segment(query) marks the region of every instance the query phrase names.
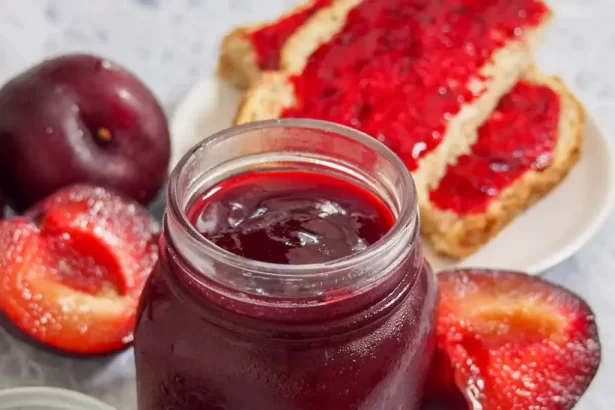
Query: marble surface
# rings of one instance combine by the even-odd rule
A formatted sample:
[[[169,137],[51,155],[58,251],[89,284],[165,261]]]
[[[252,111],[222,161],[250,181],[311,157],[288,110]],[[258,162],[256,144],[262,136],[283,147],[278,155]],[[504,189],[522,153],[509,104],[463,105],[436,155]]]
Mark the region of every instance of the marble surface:
[[[169,115],[192,84],[214,68],[220,38],[228,29],[237,24],[274,16],[290,4],[293,0],[112,0],[104,1],[60,0],[0,0],[0,83],[44,57],[64,52],[79,51],[95,52],[111,58],[126,66],[146,81],[163,103]],[[612,76],[615,65],[615,3],[611,0],[551,0],[557,16],[551,27],[549,37],[539,53],[538,62],[547,71],[559,74],[578,95],[615,143],[615,81]],[[112,358],[97,360],[78,360],[57,356],[24,344],[0,328],[0,388],[25,385],[46,385],[67,387],[91,394],[122,410],[135,409],[134,378],[132,351],[128,351]],[[597,377],[577,408],[581,410],[608,410],[615,401],[615,287],[615,216],[611,215],[600,231],[577,255],[546,273],[548,278],[575,290],[589,301],[597,314],[603,348],[603,361]]]

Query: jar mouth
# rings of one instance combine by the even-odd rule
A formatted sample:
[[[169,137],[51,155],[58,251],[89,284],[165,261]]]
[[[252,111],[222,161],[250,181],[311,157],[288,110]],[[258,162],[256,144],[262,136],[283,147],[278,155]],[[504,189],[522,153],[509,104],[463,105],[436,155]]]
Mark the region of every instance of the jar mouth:
[[[237,269],[249,272],[252,277],[286,279],[290,281],[317,278],[322,280],[323,276],[334,276],[336,272],[370,263],[389,248],[400,245],[394,240],[404,232],[411,228],[412,242],[405,247],[413,246],[418,238],[418,215],[416,190],[413,178],[405,165],[395,153],[376,139],[362,132],[349,127],[321,120],[288,118],[253,122],[223,130],[206,138],[191,148],[181,159],[171,173],[167,197],[167,220],[170,215],[179,225],[178,229],[186,233],[192,245],[200,248],[209,258]],[[203,236],[189,220],[184,206],[176,194],[179,189],[180,180],[187,166],[195,157],[198,152],[244,133],[275,129],[290,129],[288,128],[320,131],[346,137],[370,148],[394,167],[399,179],[398,183],[401,188],[397,195],[401,198],[399,208],[395,211],[396,221],[386,234],[365,249],[352,254],[325,262],[309,264],[278,264],[249,259],[230,252],[218,246]],[[167,222],[167,228],[172,228]]]

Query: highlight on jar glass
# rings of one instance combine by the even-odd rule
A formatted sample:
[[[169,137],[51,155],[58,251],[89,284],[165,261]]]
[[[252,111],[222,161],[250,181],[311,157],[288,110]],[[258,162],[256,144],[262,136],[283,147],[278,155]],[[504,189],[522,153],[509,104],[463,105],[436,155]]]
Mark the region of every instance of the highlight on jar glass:
[[[171,175],[158,265],[142,293],[135,336],[138,400],[139,410],[161,410],[170,408],[244,410],[357,410],[419,410],[435,343],[435,308],[438,290],[433,272],[424,259],[419,238],[420,231],[415,188],[409,172],[395,154],[373,138],[349,128],[321,121],[289,119],[253,123],[216,133],[188,152]]]

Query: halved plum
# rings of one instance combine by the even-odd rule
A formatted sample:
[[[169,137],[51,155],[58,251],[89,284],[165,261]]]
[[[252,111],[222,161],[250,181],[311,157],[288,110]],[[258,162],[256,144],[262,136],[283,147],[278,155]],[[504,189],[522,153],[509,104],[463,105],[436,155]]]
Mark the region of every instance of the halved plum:
[[[439,273],[440,299],[437,332],[437,351],[430,377],[430,393],[454,409],[511,410],[543,409],[548,410],[567,410],[573,407],[588,387],[600,365],[601,351],[596,323],[590,307],[581,299],[570,291],[541,279],[520,273],[479,270],[462,270]]]
[[[76,354],[103,354],[122,349],[132,341],[137,304],[145,282],[157,259],[158,225],[143,207],[135,202],[105,189],[78,184],[63,190],[43,201],[23,217],[7,219],[0,222],[0,290],[0,309],[20,329],[37,341],[60,350]]]

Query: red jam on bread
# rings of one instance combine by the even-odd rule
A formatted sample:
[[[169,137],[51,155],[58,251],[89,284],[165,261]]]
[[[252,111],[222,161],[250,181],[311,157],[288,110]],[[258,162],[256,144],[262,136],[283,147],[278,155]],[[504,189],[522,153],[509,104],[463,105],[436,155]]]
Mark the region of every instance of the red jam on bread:
[[[303,117],[327,120],[357,128],[385,143],[402,158],[412,172],[418,167],[417,161],[439,145],[445,135],[448,120],[458,113],[465,104],[471,103],[485,91],[471,87],[472,82],[482,78],[480,70],[490,61],[494,52],[519,36],[527,29],[540,25],[549,13],[547,6],[538,0],[493,0],[487,1],[461,0],[428,1],[424,0],[364,0],[348,14],[345,26],[332,40],[320,46],[310,57],[302,73],[293,79],[297,103],[283,113],[283,117]]]
[[[258,66],[262,70],[276,70],[280,68],[280,51],[285,41],[312,16],[320,9],[331,4],[332,0],[314,0],[311,5],[296,12],[292,13],[272,24],[266,25],[249,34],[250,41],[253,45],[256,52]]]
[[[549,86],[519,82],[511,92],[503,97],[495,111],[478,132],[478,140],[471,148],[471,153],[460,157],[455,165],[449,166],[438,187],[430,192],[430,201],[441,210],[449,210],[461,215],[475,214],[485,212],[492,199],[530,170],[540,171],[551,165],[557,140],[560,109],[560,96]]]

